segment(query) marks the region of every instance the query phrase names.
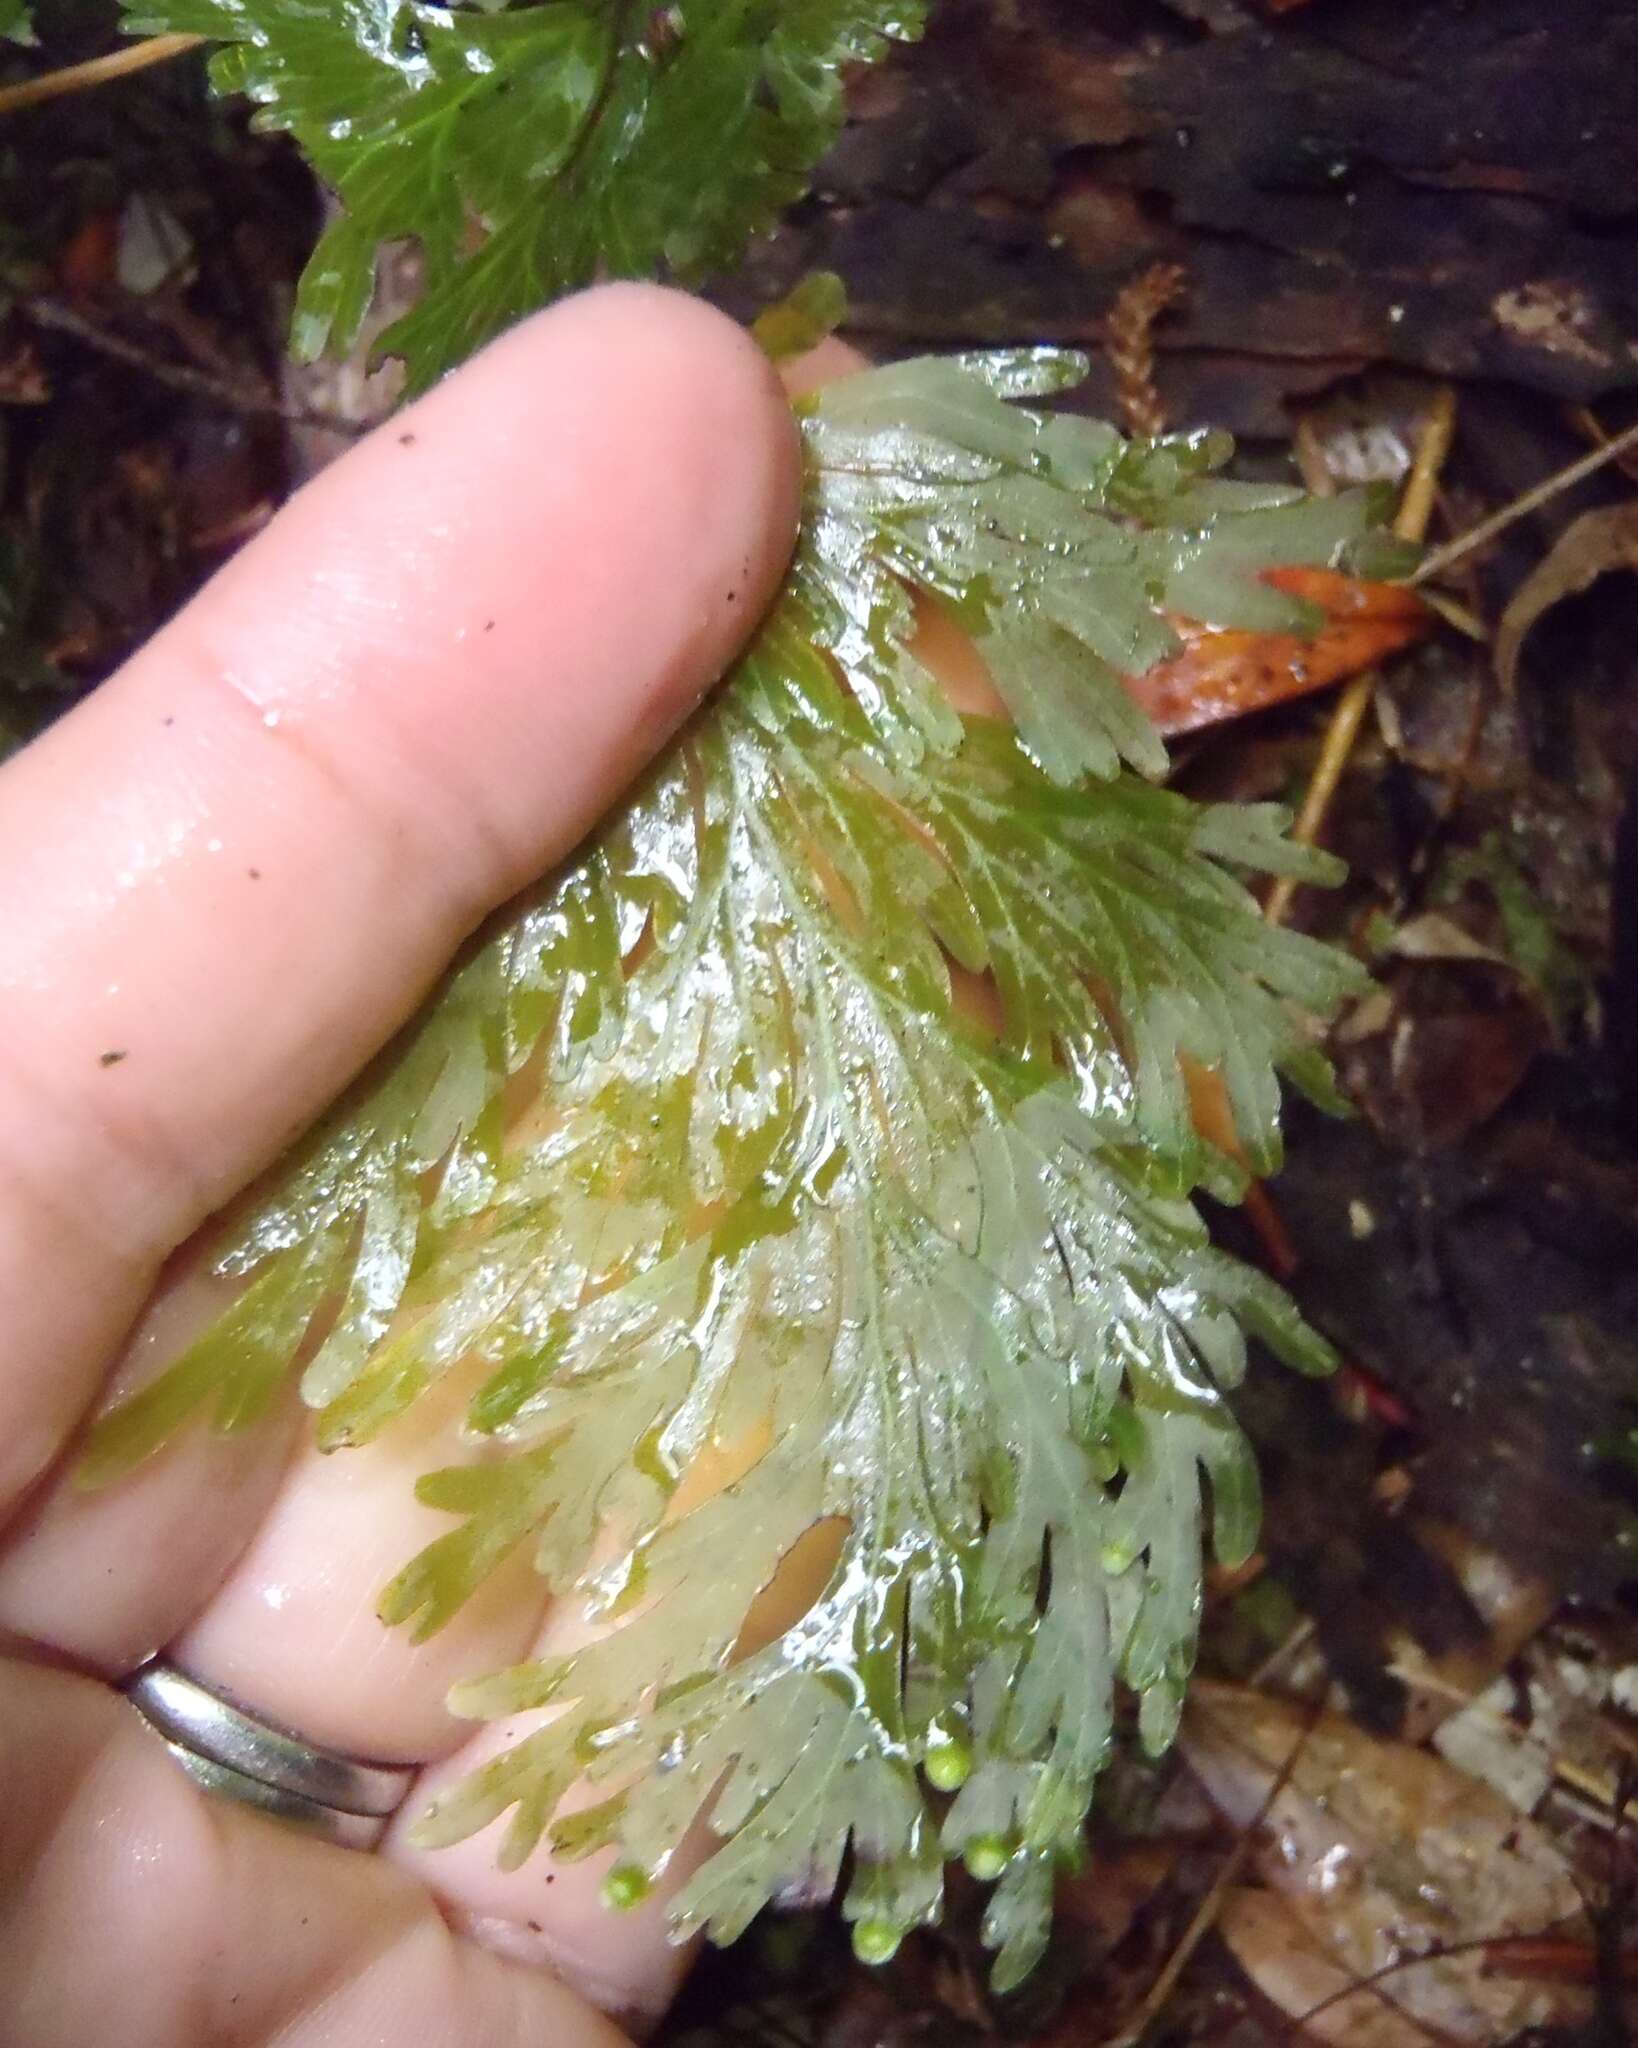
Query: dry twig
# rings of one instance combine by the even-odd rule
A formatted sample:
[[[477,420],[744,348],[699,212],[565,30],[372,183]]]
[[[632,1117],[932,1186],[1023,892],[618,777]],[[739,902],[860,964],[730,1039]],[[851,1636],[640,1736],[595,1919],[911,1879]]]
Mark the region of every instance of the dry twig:
[[[157,383],[213,402],[229,410],[255,416],[276,418],[288,425],[311,427],[354,437],[366,430],[363,425],[339,415],[289,406],[273,395],[246,389],[227,379],[190,365],[170,363],[122,337],[102,329],[71,306],[48,295],[31,295],[20,302],[21,309],[37,327],[70,335],[88,347],[143,373]]]
[[[1348,685],[1338,700],[1292,835],[1299,844],[1316,844],[1364,719],[1371,706],[1379,679],[1376,671],[1366,671]],[[1402,539],[1419,540],[1424,536],[1434,508],[1437,481],[1453,440],[1457,402],[1453,388],[1443,384],[1435,392],[1394,522],[1394,532]],[[1266,915],[1271,924],[1284,922],[1298,885],[1284,876],[1276,882],[1267,900]]]
[[[1441,575],[1520,520],[1608,464],[1621,461],[1628,452],[1638,448],[1638,422],[1528,490],[1476,526],[1426,557],[1410,580],[1418,585]]]
[[[190,34],[167,34],[133,42],[103,56],[41,74],[0,89],[0,116],[109,83],[202,46],[204,37]]]
[[[1109,2048],[1135,2048],[1165,2008],[1196,1949],[1215,1924],[1262,1827],[1292,1775],[1323,1708],[1323,1702],[1316,1702],[1299,1736],[1280,1767],[1260,1805],[1240,1833],[1202,1901],[1135,2012],[1109,2044]]]
[[[1571,427],[1596,448],[1606,447],[1612,437],[1589,405],[1574,405],[1569,407],[1567,416]],[[1632,449],[1614,458],[1622,473],[1638,484],[1638,449]]]

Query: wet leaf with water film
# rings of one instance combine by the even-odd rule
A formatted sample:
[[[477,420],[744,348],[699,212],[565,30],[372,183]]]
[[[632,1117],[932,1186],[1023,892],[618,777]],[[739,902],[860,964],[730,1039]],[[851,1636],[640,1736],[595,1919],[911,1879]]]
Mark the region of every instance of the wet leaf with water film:
[[[938,1912],[946,1857],[996,1882],[987,1923],[1003,1985],[1025,1973],[1044,1942],[1054,1868],[1076,1851],[1124,1682],[1153,1748],[1172,1737],[1195,1647],[1203,1542],[1243,1559],[1257,1527],[1257,1475],[1228,1405],[1251,1333],[1303,1370],[1329,1357],[1275,1285],[1214,1247],[1189,1197],[1198,1185],[1228,1196],[1276,1162],[1279,1077],[1329,1097],[1310,1026],[1361,980],[1351,961],[1261,919],[1248,874],[1333,875],[1333,863],[1287,842],[1277,810],[1198,805],[1143,778],[1165,759],[1119,678],[1175,651],[1166,615],[1208,597],[1218,622],[1302,630],[1301,609],[1260,575],[1272,561],[1346,567],[1371,522],[1366,502],[1219,483],[1219,437],[1129,445],[1104,426],[1025,405],[1075,382],[1079,358],[1025,351],[863,373],[800,405],[808,465],[805,531],[785,593],[718,698],[570,867],[499,918],[422,1017],[273,1182],[219,1259],[280,1299],[291,1355],[318,1301],[304,1385],[324,1442],[343,1447],[385,1429],[452,1368],[472,1375],[473,1462],[423,1480],[423,1498],[462,1519],[394,1581],[385,1611],[425,1629],[451,1615],[513,1545],[608,1627],[576,1652],[462,1686],[462,1712],[550,1715],[421,1824],[426,1840],[451,1840],[509,1814],[509,1859],[550,1831],[563,1854],[618,1842],[622,1867],[652,1880],[715,1786],[718,1848],[679,1894],[677,1922],[733,1937],[770,1897],[831,1882],[852,1847],[848,1912],[872,1954]],[[151,1391],[100,1423],[91,1455],[106,1478],[236,1368],[240,1306]],[[958,715],[917,654],[919,621],[936,601],[978,639],[1015,721]],[[745,1623],[785,1559],[820,1525],[830,1534],[815,1599],[769,1631]],[[1232,1156],[1194,1128],[1189,1075],[1215,1074],[1236,1142]],[[582,1774],[604,1795],[594,1820],[558,1808]],[[993,1033],[957,997],[977,976],[994,991]]]

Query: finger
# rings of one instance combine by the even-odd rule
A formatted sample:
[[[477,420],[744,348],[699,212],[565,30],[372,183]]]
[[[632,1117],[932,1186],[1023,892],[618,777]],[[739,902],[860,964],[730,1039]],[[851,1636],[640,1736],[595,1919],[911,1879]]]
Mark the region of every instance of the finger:
[[[338,1747],[420,1760],[437,1755],[461,1733],[442,1705],[449,1681],[464,1671],[512,1660],[537,1625],[543,1600],[526,1569],[517,1569],[430,1644],[417,1648],[403,1634],[386,1637],[374,1621],[374,1603],[387,1578],[442,1524],[411,1497],[416,1445],[428,1465],[453,1461],[457,1448],[453,1414],[439,1427],[441,1449],[395,1431],[392,1442],[342,1461],[308,1456],[232,1581],[201,1646],[203,1675]],[[0,1623],[114,1674],[186,1629],[240,1551],[279,1479],[275,1459],[285,1440],[257,1436],[236,1443],[219,1476],[209,1468],[217,1453],[208,1439],[192,1437],[118,1489],[86,1498],[69,1485],[54,1485],[20,1522],[0,1563]],[[136,1383],[166,1362],[155,1332],[145,1332],[122,1383]],[[309,1648],[314,1642],[339,1643],[338,1653],[316,1665]]]
[[[149,1460],[112,1487],[89,1494],[74,1483],[75,1439],[59,1465],[18,1510],[0,1537],[0,1629],[113,1678],[129,1672],[186,1628],[233,1567],[277,1493],[292,1448],[308,1431],[307,1416],[291,1383],[255,1427],[226,1436],[202,1429],[186,1431],[162,1458]],[[134,1392],[187,1348],[232,1299],[232,1285],[209,1272],[197,1241],[172,1261],[111,1374],[110,1399]]]
[[[386,1578],[446,1524],[413,1501],[410,1485],[417,1471],[467,1454],[458,1439],[459,1400],[452,1398],[436,1444],[391,1433],[361,1454],[298,1454],[272,1514],[219,1595],[171,1653],[191,1673],[332,1748],[396,1759],[443,1757],[465,1738],[448,1769],[428,1774],[404,1810],[410,1816],[436,1793],[518,1739],[529,1719],[476,1733],[449,1715],[442,1701],[449,1682],[535,1654],[555,1654],[588,1632],[571,1601],[553,1611],[539,1634],[544,1598],[519,1557],[521,1585],[497,1589],[481,1615],[468,1610],[425,1646],[382,1636],[373,1608]],[[656,1896],[635,1914],[611,1915],[599,1890],[608,1858],[564,1866],[543,1854],[515,1873],[497,1867],[495,1828],[456,1848],[423,1855],[410,1846],[407,1826],[395,1831],[390,1852],[407,1857],[461,1919],[510,1953],[561,1964],[571,1958],[580,1981],[605,2000],[658,2012],[667,2003],[687,1959],[668,1939],[666,1902],[709,1844],[703,1828],[683,1847]],[[793,1555],[758,1619],[764,1629],[799,1616],[824,1579]],[[733,1474],[691,1474],[703,1496]],[[834,351],[828,375],[858,362]]]
[[[655,1893],[634,1909],[616,1912],[605,1903],[601,1886],[615,1858],[608,1852],[580,1861],[563,1862],[542,1846],[520,1868],[504,1869],[498,1856],[507,1816],[464,1841],[429,1851],[414,1844],[413,1827],[418,1816],[468,1776],[554,1717],[554,1710],[518,1715],[472,1732],[452,1756],[422,1773],[389,1832],[381,1853],[419,1878],[437,1896],[453,1924],[490,1949],[524,1963],[559,1971],[599,2007],[651,2020],[666,2011],[688,1967],[692,1952],[671,1942],[667,1913],[676,1889],[705,1853],[710,1839],[698,1828]],[[567,1600],[553,1607],[532,1649],[541,1658],[565,1654],[599,1633]]]
[[[605,1901],[602,1884],[618,1856],[617,1850],[566,1863],[543,1848],[518,1868],[505,1868],[498,1853],[509,1816],[454,1845],[428,1850],[415,1843],[415,1823],[430,1805],[442,1801],[466,1778],[555,1718],[560,1708],[509,1716],[474,1733],[452,1756],[422,1773],[389,1832],[382,1851],[419,1875],[443,1902],[455,1924],[498,1952],[559,1969],[603,2008],[653,2017],[665,2011],[691,1962],[694,1945],[673,1940],[669,1917],[677,1894],[717,1844],[703,1812],[678,1846],[658,1882],[639,1906],[615,1911]],[[738,1637],[737,1654],[751,1656],[797,1623],[824,1591],[840,1552],[844,1527],[834,1520],[819,1523],[792,1547],[751,1604]],[[683,1515],[741,1477],[761,1452],[761,1433],[754,1431],[735,1448],[709,1448],[682,1481],[667,1512]],[[542,1660],[560,1659],[606,1631],[574,1600],[564,1600],[551,1610],[532,1652]],[[565,1803],[565,1811],[607,1796],[610,1787],[580,1785]]]
[[[0,778],[0,1144],[0,1313],[9,1334],[0,1402],[0,1498],[13,1493],[51,1458],[164,1255],[311,1118],[414,1006],[479,915],[566,852],[717,675],[777,581],[794,527],[797,467],[788,411],[749,340],[700,303],[644,287],[592,292],[526,324],[317,479],[117,678],[10,764]]]
[[[373,1614],[383,1585],[445,1522],[412,1498],[417,1472],[465,1456],[453,1403],[429,1437],[417,1417],[368,1450],[335,1459],[304,1451],[283,1480],[256,1435],[234,1441],[227,1456],[197,1433],[111,1491],[86,1497],[70,1484],[54,1484],[14,1528],[9,1549],[0,1551],[0,1624],[114,1676],[165,1643],[198,1676],[335,1748],[410,1762],[436,1758],[469,1732],[443,1706],[452,1679],[517,1659],[539,1626],[545,1596],[522,1561],[426,1645],[381,1630]],[[197,1279],[188,1279],[181,1304],[161,1302],[118,1384],[139,1384],[166,1362],[165,1336],[185,1337],[205,1320]],[[192,1627],[211,1594],[210,1612]]]
[[[0,1985],[4,1985],[4,2039],[41,2048],[251,2048],[374,2048],[391,2041],[427,2048],[620,2048],[622,2035],[547,1972],[520,1968],[453,1935],[423,1888],[381,1859],[332,1848],[197,1790],[126,1704],[89,1680],[13,1662],[0,1669]]]
[[[475,1375],[457,1370],[378,1439],[338,1455],[299,1451],[277,1498],[225,1583],[172,1648],[171,1657],[188,1673],[324,1747],[393,1762],[422,1763],[446,1754],[470,1732],[444,1704],[453,1683],[520,1659],[538,1629],[550,1596],[524,1545],[513,1552],[444,1627],[420,1643],[407,1628],[387,1629],[377,1614],[381,1594],[394,1575],[429,1542],[448,1533],[448,1517],[418,1503],[413,1490],[420,1474],[470,1459],[463,1423]]]

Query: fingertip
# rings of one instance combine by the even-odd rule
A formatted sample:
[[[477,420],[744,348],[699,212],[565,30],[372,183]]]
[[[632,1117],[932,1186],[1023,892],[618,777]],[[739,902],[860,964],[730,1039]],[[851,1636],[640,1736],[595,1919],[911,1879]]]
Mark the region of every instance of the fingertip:
[[[722,636],[720,663],[725,666],[778,593],[788,565],[800,518],[802,479],[801,441],[788,392],[776,368],[744,327],[699,297],[654,284],[617,282],[594,288],[535,321],[555,349],[551,320],[583,322],[595,349],[622,379],[648,386],[647,399],[668,423],[672,464],[681,475],[706,482],[697,525],[689,521],[690,535],[719,534],[721,607],[710,627]],[[703,691],[696,685],[654,707],[663,736],[695,710]],[[535,346],[535,336],[520,330],[520,346]]]
[[[715,438],[718,459],[742,464],[747,513],[765,547],[763,598],[774,595],[786,567],[800,511],[801,444],[786,381],[747,328],[702,298],[665,286],[640,282],[613,282],[592,288],[523,324],[518,334],[572,318],[585,321],[612,347],[625,348],[651,372],[658,361],[667,364],[678,417],[697,419],[707,438]]]
[[[811,395],[829,384],[860,373],[870,367],[869,359],[858,350],[834,336],[827,336],[805,352],[784,361],[779,370],[782,387],[791,399]]]
[[[365,698],[381,766],[402,785],[425,786],[430,772],[502,853],[502,872],[482,871],[480,888],[491,903],[557,860],[692,712],[729,665],[779,588],[795,537],[801,498],[800,437],[779,377],[746,332],[702,300],[659,286],[618,282],[590,289],[522,322],[311,483],[194,609],[194,625],[230,654],[236,687],[260,709],[309,724],[321,704],[330,727],[343,699]],[[310,591],[317,600],[296,614],[269,622],[268,588]],[[356,776],[362,754],[351,731],[347,769]]]

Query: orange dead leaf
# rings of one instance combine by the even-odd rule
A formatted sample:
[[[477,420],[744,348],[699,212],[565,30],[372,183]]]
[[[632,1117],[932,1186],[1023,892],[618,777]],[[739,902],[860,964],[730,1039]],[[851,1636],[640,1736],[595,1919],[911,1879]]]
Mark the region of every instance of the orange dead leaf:
[[[1207,1142],[1241,1165],[1246,1164],[1223,1079],[1215,1069],[1206,1069],[1184,1053],[1180,1060],[1195,1131]],[[1260,1242],[1268,1269],[1283,1282],[1294,1277],[1300,1260],[1277,1207],[1262,1181],[1252,1181],[1241,1201],[1247,1217]]]
[[[1314,637],[1219,628],[1175,618],[1171,622],[1183,642],[1181,651],[1139,676],[1126,678],[1127,688],[1164,735],[1194,730],[1342,682],[1425,637],[1433,617],[1414,591],[1403,585],[1368,582],[1328,569],[1293,566],[1266,571],[1266,583],[1321,606],[1327,622]]]
[[[117,258],[118,238],[118,216],[110,210],[89,214],[61,249],[56,260],[57,277],[62,287],[70,293],[95,293],[113,280]]]

